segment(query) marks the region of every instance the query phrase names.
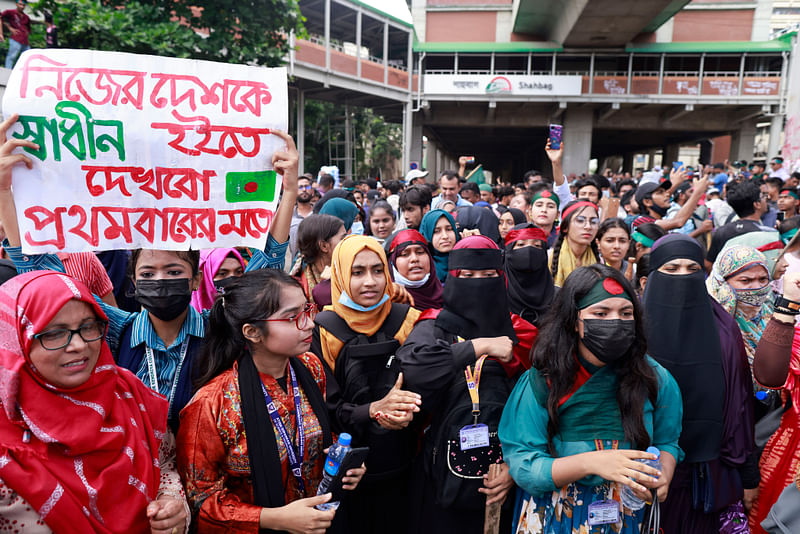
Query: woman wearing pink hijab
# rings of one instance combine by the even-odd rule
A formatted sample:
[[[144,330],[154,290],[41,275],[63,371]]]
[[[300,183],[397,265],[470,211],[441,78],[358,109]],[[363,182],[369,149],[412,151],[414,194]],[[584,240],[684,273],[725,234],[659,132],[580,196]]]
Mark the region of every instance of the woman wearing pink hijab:
[[[227,279],[240,276],[244,273],[245,263],[240,253],[234,248],[221,248],[217,249],[209,249],[201,251],[199,268],[203,275],[199,288],[192,293],[191,305],[199,312],[211,308],[220,288],[225,286]]]

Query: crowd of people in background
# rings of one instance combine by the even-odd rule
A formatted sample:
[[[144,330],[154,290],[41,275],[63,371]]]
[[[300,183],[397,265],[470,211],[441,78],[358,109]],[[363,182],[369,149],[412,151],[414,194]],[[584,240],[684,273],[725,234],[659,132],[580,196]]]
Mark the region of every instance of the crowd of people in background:
[[[663,533],[800,532],[800,343],[795,326],[800,310],[800,173],[788,173],[780,161],[705,166],[565,176],[560,161],[569,144],[542,147],[552,168],[482,184],[466,180],[470,157],[435,177],[417,168],[398,180],[341,180],[327,174],[298,176],[298,154],[291,136],[276,132],[287,144],[271,161],[283,180],[283,192],[263,250],[243,248],[177,251],[152,249],[30,255],[22,252],[12,185],[13,168],[31,163],[18,149],[35,144],[6,136],[14,117],[0,125],[0,218],[5,236],[0,270],[0,532],[179,532],[404,533],[646,533],[656,513]],[[340,505],[330,506],[331,494],[317,495],[328,449],[343,432],[352,436],[352,447],[370,447],[365,462],[346,472]]]

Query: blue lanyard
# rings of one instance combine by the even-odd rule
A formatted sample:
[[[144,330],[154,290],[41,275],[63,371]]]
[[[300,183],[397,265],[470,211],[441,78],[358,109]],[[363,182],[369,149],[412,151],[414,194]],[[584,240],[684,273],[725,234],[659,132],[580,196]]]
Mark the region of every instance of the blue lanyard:
[[[300,492],[305,496],[305,489],[301,469],[305,446],[305,434],[303,425],[302,402],[300,392],[294,372],[290,364],[289,370],[295,406],[295,413],[298,431],[298,450],[295,450],[293,443],[273,401],[262,381],[261,385],[268,412],[274,426],[285,445],[291,470],[297,481]]]

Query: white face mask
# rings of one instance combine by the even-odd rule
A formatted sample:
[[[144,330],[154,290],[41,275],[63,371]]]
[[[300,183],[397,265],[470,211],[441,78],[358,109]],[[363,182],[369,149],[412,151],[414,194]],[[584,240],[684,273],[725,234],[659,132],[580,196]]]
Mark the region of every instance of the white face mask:
[[[393,265],[392,267],[394,279],[397,283],[405,287],[412,288],[418,288],[424,286],[430,278],[430,273],[428,273],[420,280],[416,281],[412,281],[408,279],[401,274],[397,270]]]
[[[364,227],[362,222],[360,221],[354,221],[351,226],[350,233],[353,235],[363,235],[364,233]]]

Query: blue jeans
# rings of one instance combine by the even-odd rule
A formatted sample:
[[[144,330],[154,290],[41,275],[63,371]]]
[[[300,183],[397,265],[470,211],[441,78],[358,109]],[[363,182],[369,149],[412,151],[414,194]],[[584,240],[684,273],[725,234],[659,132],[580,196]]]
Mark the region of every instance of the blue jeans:
[[[13,39],[9,38],[9,47],[5,62],[5,68],[12,69],[14,66],[20,54],[26,50],[30,49],[30,46],[27,44],[22,44]]]

